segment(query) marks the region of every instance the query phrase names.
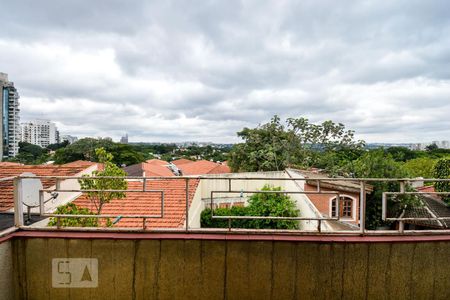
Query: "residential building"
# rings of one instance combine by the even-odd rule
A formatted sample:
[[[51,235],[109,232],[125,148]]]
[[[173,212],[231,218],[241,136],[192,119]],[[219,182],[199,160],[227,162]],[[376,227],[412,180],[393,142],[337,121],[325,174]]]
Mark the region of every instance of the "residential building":
[[[22,129],[21,140],[28,143],[40,146],[40,147],[44,148],[52,144],[58,143],[58,132],[55,123],[48,120],[36,120],[26,123],[22,123]]]
[[[124,134],[126,135],[122,137],[121,136],[120,143],[127,144],[128,144],[128,134]]]
[[[78,139],[77,137],[69,135],[62,135],[60,138],[61,142],[66,141],[68,141],[69,144],[71,144],[77,141]]]
[[[19,106],[19,95],[16,88],[14,87],[14,83],[8,80],[8,75],[4,73],[0,73],[0,146],[0,161],[4,158],[9,157],[13,157],[17,155],[19,149],[18,144],[20,140],[20,136],[19,115],[20,111]]]
[[[179,170],[181,175],[197,175],[214,174],[218,174],[231,173],[230,167],[225,164],[204,160],[192,161],[188,162],[188,160],[180,160],[178,161],[174,161],[173,164],[176,165]]]
[[[412,219],[403,221],[405,222],[404,229],[411,230],[434,229],[449,229],[450,227],[450,206],[442,200],[442,198],[436,192],[434,186],[422,186],[415,188],[420,194],[419,199],[422,205],[415,207],[407,207],[402,211],[404,218],[421,218],[421,220],[414,220]],[[435,218],[442,218],[437,220],[431,220]],[[424,219],[429,218],[429,221]]]
[[[155,176],[160,177],[168,177],[175,176],[173,171],[169,167],[170,164],[166,161],[161,160],[157,159],[152,159],[145,162],[128,166],[123,168],[129,176],[136,176],[151,177]]]
[[[231,173],[231,169],[224,163],[218,163],[205,160],[193,161],[186,159],[181,159],[175,160],[170,163],[169,162],[157,159],[153,159],[142,163],[128,166],[123,168],[129,176],[159,176],[163,177],[172,176],[218,174]]]
[[[339,225],[337,226],[331,226],[336,229],[340,229],[342,224],[350,225],[358,225],[359,223],[360,184],[358,182],[348,181],[331,180],[329,181],[322,181],[320,184],[320,189],[324,194],[311,194],[307,196],[311,202],[317,209],[324,218],[336,218],[338,217],[341,222],[335,222],[331,225]],[[318,170],[289,170],[288,172],[303,178],[310,179],[300,183],[304,191],[309,192],[313,192],[318,190],[316,178],[328,178],[329,175]],[[372,186],[366,184],[365,189],[366,194],[370,194],[373,190]],[[339,196],[339,206],[336,200]],[[336,194],[325,194],[327,192]]]
[[[82,161],[76,161],[63,165],[28,165],[14,164],[10,163],[6,164],[2,163],[0,170],[0,179],[14,176],[18,176],[24,173],[31,173],[38,176],[81,176],[86,174],[90,174],[99,168],[97,163]],[[12,181],[0,181],[0,212],[9,212],[13,211],[14,204],[13,189],[13,185]],[[59,193],[57,198],[46,206],[51,211],[53,210],[58,206],[71,201],[77,197],[81,193]],[[68,179],[60,182],[60,186],[74,189],[79,188],[78,180]],[[44,188],[55,187],[55,179],[43,179],[42,182]],[[51,195],[45,194],[45,198]],[[25,206],[23,211],[26,211]]]

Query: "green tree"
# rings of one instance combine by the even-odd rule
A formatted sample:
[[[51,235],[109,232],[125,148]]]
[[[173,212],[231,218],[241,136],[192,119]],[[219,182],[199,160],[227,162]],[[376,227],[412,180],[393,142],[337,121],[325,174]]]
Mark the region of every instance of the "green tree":
[[[417,158],[406,161],[403,166],[406,172],[408,173],[409,177],[414,177],[412,178],[418,177],[431,178],[435,175],[433,175],[434,166],[436,162],[436,160],[426,157],[420,157],[422,158]]]
[[[450,179],[450,158],[444,158],[437,161],[434,167],[434,177],[438,179]],[[435,188],[437,192],[450,192],[450,182],[436,182],[435,184]],[[450,195],[442,195],[442,199],[445,201],[449,204],[450,204]]]
[[[281,191],[281,187],[272,187],[266,184],[261,191],[269,193],[256,193],[249,198],[248,203],[249,203],[248,207],[250,215],[255,216],[293,217],[298,217],[299,211],[296,207],[296,203],[287,195],[280,193],[270,193],[272,191],[276,192]],[[252,228],[263,229],[299,229],[298,221],[292,220],[252,220],[250,221]]]
[[[51,144],[45,148],[49,149],[48,150],[56,151],[58,149],[67,147],[69,144],[70,143],[66,140],[60,143]]]
[[[438,147],[434,142],[433,144],[426,146],[426,150],[427,152],[431,152],[438,149]]]
[[[280,118],[275,115],[269,123],[264,124],[252,129],[246,128],[236,134],[243,139],[244,143],[234,145],[229,155],[229,164],[233,171],[267,171],[282,170],[289,166],[295,165],[302,167],[313,166],[319,159],[321,154],[325,152],[346,150],[361,149],[364,145],[364,141],[354,141],[354,132],[350,130],[346,130],[343,124],[330,121],[326,121],[320,124],[312,124],[305,118],[288,118],[285,125],[283,125]]]
[[[48,155],[48,151],[45,149],[40,147],[40,146],[32,144],[25,142],[19,142],[19,151],[18,155],[12,160],[15,161],[20,162],[26,164],[41,164],[47,161],[49,157]]]
[[[101,214],[101,211],[104,205],[115,199],[121,199],[126,197],[125,192],[114,192],[102,191],[105,190],[127,190],[127,181],[122,178],[110,178],[104,179],[90,178],[93,177],[126,177],[126,172],[124,171],[113,163],[112,164],[113,155],[109,153],[103,148],[100,148],[96,150],[96,155],[98,158],[99,162],[103,164],[102,170],[97,170],[92,172],[92,176],[84,175],[82,179],[79,180],[80,186],[82,190],[99,190],[101,191],[86,192],[87,197],[95,206],[97,214]]]
[[[214,210],[214,215],[221,216],[261,216],[284,217],[299,217],[299,211],[296,207],[296,203],[288,196],[281,193],[275,193],[277,191],[281,191],[281,187],[273,187],[266,185],[261,189],[268,193],[256,193],[249,198],[247,207],[218,208]],[[237,219],[232,221],[231,226],[235,228],[271,229],[299,229],[299,222],[295,220],[243,220]],[[206,209],[201,214],[201,227],[212,228],[224,228],[228,227],[228,220],[211,219],[211,209]],[[272,190],[274,193],[270,193]]]
[[[390,154],[395,161],[401,161],[403,162],[417,158],[418,154],[416,152],[405,147],[390,147],[386,149],[386,153]]]
[[[383,149],[376,149],[378,150],[369,151],[349,165],[350,172],[354,174],[354,177],[361,178],[403,178],[407,177],[406,171],[402,168],[402,164],[394,160],[391,155],[386,153]],[[366,229],[376,229],[376,227],[386,225],[382,220],[381,216],[382,212],[382,192],[394,192],[399,191],[400,186],[398,182],[382,182],[376,181],[371,183],[373,186],[373,192],[367,196],[366,209]],[[396,211],[405,205],[416,205],[417,203],[415,197],[398,197],[399,202],[391,201],[388,210],[392,212]]]
[[[60,218],[59,226],[66,227],[98,227],[98,218],[72,218]],[[95,215],[95,213],[86,208],[82,208],[71,202],[65,205],[59,206],[56,210],[55,214],[68,215]],[[58,226],[57,218],[51,218],[47,226]]]
[[[92,172],[92,176],[84,175],[82,179],[79,179],[80,187],[83,190],[100,190],[93,192],[86,192],[87,197],[94,205],[97,211],[90,211],[89,209],[79,207],[73,203],[69,203],[58,207],[55,214],[91,215],[100,215],[104,205],[115,199],[121,199],[127,195],[123,192],[108,192],[107,190],[127,190],[127,183],[125,179],[119,178],[115,178],[95,179],[90,177],[105,177],[126,176],[126,173],[110,161],[114,157],[103,148],[100,148],[96,150],[96,154],[103,165],[102,170]],[[89,218],[60,218],[60,226],[83,227],[97,227],[99,224],[99,219],[94,217],[93,218],[87,217]],[[48,225],[53,226],[57,226],[57,218],[51,218]],[[105,226],[112,226],[112,223],[109,218],[106,218]]]
[[[99,158],[96,153],[96,149],[103,148],[114,156],[112,162],[119,166],[124,165],[129,165],[138,163],[144,161],[144,156],[135,150],[131,145],[116,143],[108,139],[83,138],[63,148],[56,150],[54,157],[55,164],[62,164],[78,160],[84,160],[98,162]]]

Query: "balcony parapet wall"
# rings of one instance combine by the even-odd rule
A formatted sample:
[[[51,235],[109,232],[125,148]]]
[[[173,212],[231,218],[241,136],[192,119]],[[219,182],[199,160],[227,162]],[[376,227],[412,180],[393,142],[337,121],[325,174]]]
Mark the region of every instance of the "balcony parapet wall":
[[[372,299],[376,298],[399,299],[450,299],[450,235],[402,236],[309,236],[202,233],[136,233],[90,232],[19,231],[10,235],[5,243],[11,243],[13,294],[16,299],[233,299],[304,299],[315,298],[338,299]],[[52,288],[52,262],[53,258],[92,258],[98,260],[98,288]]]

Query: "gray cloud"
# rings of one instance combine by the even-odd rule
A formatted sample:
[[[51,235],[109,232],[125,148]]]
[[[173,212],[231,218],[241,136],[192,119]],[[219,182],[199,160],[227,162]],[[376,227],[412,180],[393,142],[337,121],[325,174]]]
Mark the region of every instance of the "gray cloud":
[[[246,126],[255,126],[270,119],[273,114],[289,117],[306,116],[316,123],[329,119],[344,123],[366,141],[426,141],[450,138],[450,22],[448,1],[326,1],[118,1],[10,1],[0,0],[2,6],[8,13],[3,15],[0,36],[0,71],[9,73],[21,93],[22,119],[47,118],[56,121],[62,132],[78,135],[118,137],[128,131],[132,141],[162,141],[197,140],[223,142],[237,141],[235,132]]]

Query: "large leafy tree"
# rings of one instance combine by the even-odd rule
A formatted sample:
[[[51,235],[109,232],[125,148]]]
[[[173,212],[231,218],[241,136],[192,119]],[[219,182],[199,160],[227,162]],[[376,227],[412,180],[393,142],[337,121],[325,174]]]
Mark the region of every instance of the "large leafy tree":
[[[428,157],[420,157],[422,158],[417,158],[406,161],[403,166],[406,172],[408,173],[409,177],[416,177],[431,178],[435,175],[433,173],[435,162],[436,164],[436,160]]]
[[[102,165],[101,170],[99,170],[92,172],[92,176],[84,175],[82,179],[79,179],[80,187],[83,190],[98,190],[91,192],[86,192],[87,197],[95,207],[95,211],[80,207],[73,203],[68,203],[57,208],[56,213],[57,214],[90,215],[101,214],[102,208],[113,199],[121,199],[127,196],[124,192],[111,192],[107,190],[127,190],[127,181],[123,178],[91,178],[94,177],[122,177],[126,176],[126,173],[112,162],[113,156],[103,148],[98,148],[96,151],[96,155]],[[95,227],[99,225],[99,221],[98,218],[60,218],[59,222],[61,226],[86,227]],[[56,226],[58,223],[56,218],[51,218],[49,222],[49,226]],[[110,220],[106,219],[106,226],[113,226]]]
[[[274,116],[269,122],[252,129],[246,128],[236,134],[243,139],[244,143],[234,145],[229,155],[229,164],[234,171],[267,171],[282,170],[289,166],[295,165],[303,167],[315,165],[320,159],[320,154],[335,151],[347,151],[360,150],[364,145],[364,141],[355,141],[354,136],[354,132],[350,130],[346,130],[343,124],[330,121],[326,121],[320,124],[315,124],[311,123],[305,118],[288,118],[284,124],[278,116]]]
[[[367,152],[348,166],[348,168],[353,175],[358,178],[403,178],[407,177],[407,172],[402,168],[402,164],[394,160],[391,155],[386,153],[383,149],[380,149]],[[398,182],[375,181],[369,183],[373,185],[373,192],[367,196],[366,209],[366,229],[376,229],[376,227],[386,225],[382,220],[381,216],[382,212],[382,192],[395,192],[399,191],[400,186]],[[391,206],[387,208],[392,212],[403,205],[416,205],[412,202],[416,199],[403,197],[398,200],[402,203],[398,203],[390,202]]]
[[[68,147],[57,149],[54,157],[55,163],[60,164],[66,163],[78,160],[85,160],[98,162],[99,158],[96,152],[96,149],[103,148],[114,156],[112,162],[118,165],[129,165],[138,163],[144,161],[144,156],[135,150],[131,145],[116,143],[108,139],[103,139],[85,138],[79,140],[74,143],[67,146]]]
[[[434,177],[438,179],[450,179],[450,158],[443,158],[439,160],[435,163],[434,169]],[[450,192],[450,182],[436,182],[435,184],[435,188],[437,192]],[[443,195],[442,198],[445,201],[449,204],[450,204],[450,195]]]
[[[39,164],[43,163],[47,160],[49,156],[48,154],[48,150],[40,147],[40,146],[32,144],[25,142],[19,142],[19,151],[18,155],[14,158],[11,160],[27,164]]]
[[[102,191],[105,190],[127,190],[127,181],[122,178],[108,178],[104,179],[100,178],[90,178],[93,177],[125,177],[127,173],[113,163],[112,164],[113,155],[109,153],[103,148],[100,148],[96,150],[96,155],[98,158],[99,162],[103,164],[103,169],[92,172],[92,176],[86,175],[81,179],[79,180],[80,186],[82,190],[98,190],[100,191],[86,192],[88,198],[95,206],[97,214],[100,214],[104,205],[115,199],[120,199],[126,197],[125,192],[116,192]]]

